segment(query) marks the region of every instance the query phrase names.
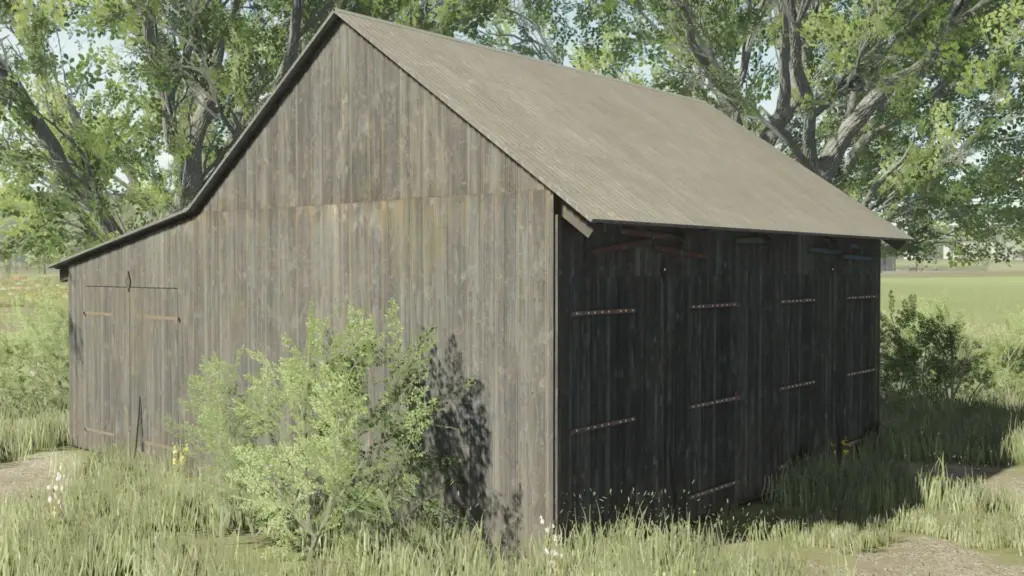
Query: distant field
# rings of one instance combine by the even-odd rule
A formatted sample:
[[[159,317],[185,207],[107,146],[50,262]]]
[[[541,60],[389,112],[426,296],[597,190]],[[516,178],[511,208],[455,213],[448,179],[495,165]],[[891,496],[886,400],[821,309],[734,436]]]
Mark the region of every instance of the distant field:
[[[882,277],[883,309],[887,306],[887,296],[890,289],[899,299],[915,293],[921,300],[944,301],[952,312],[963,315],[968,322],[979,327],[985,327],[1002,322],[1007,316],[1024,310],[1024,274],[1018,273],[1000,274],[993,272],[898,273],[884,273]]]

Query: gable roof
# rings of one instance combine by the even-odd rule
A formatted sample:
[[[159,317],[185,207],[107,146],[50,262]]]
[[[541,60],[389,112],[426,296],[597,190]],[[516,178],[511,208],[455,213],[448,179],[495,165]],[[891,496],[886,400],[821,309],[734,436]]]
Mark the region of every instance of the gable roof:
[[[52,267],[62,269],[196,216],[341,23],[345,23],[541,182],[588,221],[815,234],[904,241],[908,235],[704,102],[344,11],[335,11],[330,15],[201,188],[195,199],[182,211],[67,258]]]

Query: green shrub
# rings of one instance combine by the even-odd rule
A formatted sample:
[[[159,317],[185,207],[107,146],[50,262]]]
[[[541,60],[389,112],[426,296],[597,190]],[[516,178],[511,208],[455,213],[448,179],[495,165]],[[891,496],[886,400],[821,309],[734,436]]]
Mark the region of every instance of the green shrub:
[[[67,411],[70,397],[68,383],[68,321],[65,300],[40,295],[6,308],[0,321],[0,402],[0,414],[26,416],[53,410]]]
[[[1024,376],[1024,309],[1006,318],[1002,325],[993,326],[981,332],[980,337],[996,364],[1014,376]]]
[[[332,533],[363,527],[387,529],[402,521],[423,503],[421,481],[429,466],[423,435],[432,426],[437,403],[428,393],[429,353],[433,345],[433,332],[424,333],[406,349],[396,306],[392,303],[386,315],[386,324],[379,334],[372,317],[352,309],[343,332],[331,334],[326,322],[309,315],[305,350],[284,337],[282,359],[275,363],[259,352],[242,350],[261,367],[256,375],[246,374],[249,385],[239,392],[237,366],[215,359],[204,362],[200,373],[189,380],[189,398],[183,405],[192,422],[181,427],[182,439],[189,442],[222,483],[229,497],[255,526],[274,541],[307,551],[321,547]],[[378,402],[371,402],[367,390],[384,386]]]
[[[881,318],[881,360],[883,392],[935,399],[946,398],[970,399],[993,385],[993,373],[988,356],[980,342],[967,332],[964,320],[951,318],[944,306],[922,309],[913,295],[907,297],[897,306],[895,296],[890,291],[888,312]]]

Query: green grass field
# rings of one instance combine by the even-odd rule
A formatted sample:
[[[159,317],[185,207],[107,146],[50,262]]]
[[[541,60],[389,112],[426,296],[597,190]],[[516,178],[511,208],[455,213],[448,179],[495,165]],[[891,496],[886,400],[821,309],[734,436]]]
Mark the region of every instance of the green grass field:
[[[962,315],[974,327],[982,328],[1001,323],[1010,316],[1024,310],[1024,275],[999,275],[980,273],[976,275],[953,273],[944,274],[935,273],[918,275],[900,274],[883,274],[882,284],[883,298],[883,311],[887,303],[886,298],[890,289],[898,299],[915,293],[919,299],[935,302],[944,302],[953,313]]]

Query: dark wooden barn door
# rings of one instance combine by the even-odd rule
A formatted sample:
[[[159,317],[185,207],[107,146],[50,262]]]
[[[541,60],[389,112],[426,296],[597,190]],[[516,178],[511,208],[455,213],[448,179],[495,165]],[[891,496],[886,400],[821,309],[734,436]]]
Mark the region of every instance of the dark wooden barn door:
[[[129,413],[127,409],[129,393],[127,376],[120,361],[128,352],[127,339],[128,309],[127,304],[127,294],[124,288],[86,286],[83,291],[82,345],[83,373],[79,379],[83,386],[74,392],[74,403],[72,407],[77,416],[76,421],[84,423],[83,429],[71,431],[82,447],[91,449],[117,441],[128,441],[130,437]]]
[[[678,292],[689,295],[684,312],[686,330],[683,338],[676,337],[676,347],[682,346],[681,356],[687,363],[681,367],[681,377],[670,383],[674,416],[687,422],[686,436],[674,439],[686,446],[686,458],[672,457],[674,484],[682,480],[688,485],[677,487],[675,506],[697,513],[709,512],[735,499],[739,478],[743,419],[744,385],[741,372],[743,345],[739,338],[739,310],[742,303],[737,300],[733,274],[727,270],[718,270],[697,278],[686,278],[687,285]]]
[[[170,449],[165,423],[168,418],[178,421],[178,398],[185,391],[177,389],[181,385],[180,336],[180,319],[178,315],[178,295],[176,289],[132,288],[129,293],[130,313],[130,373],[129,377],[130,405],[132,421],[132,442],[137,450],[157,449]]]
[[[859,439],[876,427],[879,407],[878,382],[879,319],[880,307],[879,297],[880,267],[877,260],[844,260],[835,265],[833,276],[832,318],[834,323],[832,354],[832,376],[835,393],[835,433],[838,441]]]
[[[583,306],[570,313],[570,380],[573,384],[570,390],[569,446],[570,452],[570,488],[575,510],[608,519],[626,503],[637,482],[635,476],[639,463],[637,432],[638,426],[636,392],[638,386],[636,348],[633,344],[637,337],[637,309],[623,305],[611,294],[596,294],[586,300],[592,302],[609,302],[614,306]]]
[[[776,468],[816,450],[831,447],[835,442],[832,410],[833,402],[828,364],[831,353],[832,340],[830,328],[834,311],[833,274],[829,265],[796,274],[781,275],[774,334],[778,344],[773,371],[778,407],[775,430],[779,433],[776,455]],[[803,258],[794,239],[794,247],[786,252]]]

